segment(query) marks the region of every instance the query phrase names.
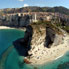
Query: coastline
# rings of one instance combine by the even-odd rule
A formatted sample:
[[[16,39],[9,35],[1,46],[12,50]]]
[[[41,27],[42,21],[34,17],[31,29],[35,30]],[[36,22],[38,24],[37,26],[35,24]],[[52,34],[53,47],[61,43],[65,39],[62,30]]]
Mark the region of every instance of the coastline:
[[[64,43],[54,47],[50,48],[51,49],[46,48],[45,49],[42,45],[39,52],[36,53],[38,54],[35,54],[33,60],[32,57],[30,61],[29,59],[30,63],[32,61],[31,65],[42,65],[52,61],[56,60],[60,58],[68,51],[69,51],[69,47],[67,43],[69,43],[69,35],[67,33],[66,36],[64,38]],[[23,31],[23,29],[21,28],[13,28],[5,26],[0,26],[0,29],[19,29]],[[39,56],[39,60],[38,58]],[[67,40],[68,40],[68,41],[67,42]],[[40,46],[39,45],[39,47],[40,47]],[[41,49],[42,49],[42,50],[41,51]],[[41,53],[42,53],[42,54],[41,55]]]
[[[4,26],[0,26],[0,30],[5,29],[17,29],[22,31],[26,31],[26,28],[20,28],[12,27]]]
[[[31,57],[30,58],[32,59],[28,59],[31,63],[31,65],[42,65],[47,63],[50,62],[54,61],[62,57],[63,55],[64,57],[64,55],[68,50],[69,52],[69,35],[67,33],[65,37],[64,35],[64,42],[61,44],[57,46],[53,47],[49,48],[51,49],[46,48],[45,49],[42,45],[41,48],[38,48],[41,49],[37,52],[35,53],[38,53],[33,55],[35,56]],[[39,49],[37,49],[37,50],[38,50]]]
[[[9,27],[5,26],[0,26],[0,29],[16,29],[14,28]]]
[[[5,33],[3,33],[5,35],[4,37],[6,37],[8,35],[8,33],[10,33],[11,35],[9,35],[9,38],[7,37],[7,42],[6,43],[7,45],[4,44],[4,45],[7,46],[5,49],[3,49],[3,52],[1,53],[1,58],[0,58],[0,69],[4,69],[5,66],[5,64],[8,58],[7,58],[10,54],[14,48],[13,44],[10,43],[16,39],[23,36],[23,33],[22,33],[23,31],[20,31],[20,29],[19,30],[15,28],[15,29],[13,29],[11,30],[10,27],[9,28],[8,27],[5,28],[5,26],[1,27],[2,29],[4,29],[4,30],[0,30],[0,31],[3,31],[3,32],[7,31],[9,29],[9,31],[7,32],[7,35],[5,35]],[[17,36],[14,37],[15,33]],[[10,44],[8,44],[8,40]],[[0,35],[2,38],[3,36]],[[13,32],[15,32],[14,35]],[[16,31],[18,34],[16,34]],[[4,42],[6,39],[4,39]],[[1,46],[4,46],[0,44]],[[2,39],[0,40],[3,41]],[[12,31],[12,32],[9,32]],[[7,29],[5,30],[5,29]],[[2,33],[2,32],[0,34]],[[12,36],[10,37],[10,36]],[[7,28],[8,28],[8,29]],[[14,38],[14,39],[13,39]],[[0,42],[1,43],[1,42]],[[8,48],[7,47],[8,47]],[[13,56],[14,57],[14,56]]]
[[[39,65],[44,65],[48,63],[52,62],[59,59],[65,55],[69,50],[65,51],[65,52],[61,54],[56,56],[56,55],[52,57],[46,59],[45,57],[43,61],[41,60],[38,61],[38,64],[37,62],[29,64],[33,66],[39,66],[37,65],[41,66]],[[34,61],[34,60],[33,59],[33,61]]]
[[[65,55],[63,54],[60,56],[59,56],[53,60],[56,60],[62,57],[63,56]]]

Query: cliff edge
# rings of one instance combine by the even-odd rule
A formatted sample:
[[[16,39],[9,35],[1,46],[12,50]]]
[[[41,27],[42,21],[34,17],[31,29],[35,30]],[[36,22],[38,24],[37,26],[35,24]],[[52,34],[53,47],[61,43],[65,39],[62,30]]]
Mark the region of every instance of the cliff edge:
[[[67,49],[68,46],[69,45],[64,43],[66,42],[64,41],[69,40],[69,37],[65,38],[67,37],[65,36],[63,31],[55,26],[55,25],[47,23],[38,24],[34,23],[29,25],[26,27],[26,29],[25,33],[24,38],[19,39],[16,41],[13,42],[14,46],[19,53],[22,53],[19,55],[27,57],[24,59],[26,59],[32,64],[42,64],[46,62],[54,59],[61,55],[62,53],[66,53],[65,52],[68,48]],[[63,49],[66,48],[63,52],[62,49]],[[19,43],[19,47],[18,44],[17,43]]]

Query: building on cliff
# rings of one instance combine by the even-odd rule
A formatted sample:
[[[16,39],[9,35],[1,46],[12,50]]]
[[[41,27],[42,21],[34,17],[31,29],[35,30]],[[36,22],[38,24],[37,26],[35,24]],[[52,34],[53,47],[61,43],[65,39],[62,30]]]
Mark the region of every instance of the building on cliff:
[[[47,21],[53,21],[53,23],[59,23],[57,22],[61,23],[59,22],[65,23],[63,24],[68,26],[69,25],[68,21],[69,22],[68,16],[63,14],[58,13],[44,12],[26,12],[24,13],[18,13],[8,14],[1,16],[0,17],[0,25],[13,26],[17,26],[15,27],[21,26],[19,27],[25,26],[30,23],[35,22],[42,21],[40,20]]]

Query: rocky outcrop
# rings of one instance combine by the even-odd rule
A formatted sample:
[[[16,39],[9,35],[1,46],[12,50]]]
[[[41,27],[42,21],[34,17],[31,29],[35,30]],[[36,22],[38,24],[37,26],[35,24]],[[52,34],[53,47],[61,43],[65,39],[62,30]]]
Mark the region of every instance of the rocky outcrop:
[[[55,37],[55,33],[56,34],[50,27],[46,27],[46,34],[45,43],[45,47],[48,47],[49,48],[54,41]]]
[[[69,62],[68,62],[58,65],[57,69],[69,69]]]
[[[26,32],[25,33],[24,38],[21,38],[13,42],[13,44],[16,50],[18,51],[19,55],[24,56],[28,56],[28,52],[31,48],[31,46],[30,45],[32,44],[30,44],[32,39],[33,30],[31,26],[27,26],[26,28]]]
[[[26,59],[24,59],[24,63],[29,64],[31,63]]]
[[[46,37],[45,46],[48,47],[52,46],[56,46],[62,43],[63,41],[63,35],[61,34],[56,33],[52,28],[48,27],[46,27]]]
[[[13,42],[14,46],[18,52],[20,54],[18,55],[24,56],[28,56],[27,59],[30,59],[30,57],[36,56],[35,54],[39,55],[36,53],[38,53],[38,51],[42,53],[43,54],[44,49],[46,51],[45,47],[46,48],[48,48],[56,46],[62,43],[63,41],[63,36],[61,31],[55,27],[51,25],[50,26],[46,24],[30,24],[32,25],[28,25],[26,28],[26,31],[24,37],[25,38],[21,38]],[[37,58],[38,60],[39,58],[39,57],[38,55]]]
[[[55,30],[51,27],[46,25],[31,25],[33,29],[33,34],[31,42],[31,51],[30,49],[29,54],[33,54],[31,53],[35,52],[36,49],[40,50],[38,49],[41,47],[43,48],[46,47],[48,48],[56,46],[62,43],[63,41],[63,36],[60,32],[60,35],[59,32],[55,31],[56,29]]]

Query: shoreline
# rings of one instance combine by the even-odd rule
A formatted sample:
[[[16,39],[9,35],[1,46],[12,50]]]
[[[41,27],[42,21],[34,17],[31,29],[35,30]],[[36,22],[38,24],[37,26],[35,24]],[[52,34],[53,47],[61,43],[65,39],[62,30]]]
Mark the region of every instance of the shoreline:
[[[12,27],[4,26],[0,26],[0,30],[5,29],[16,29],[24,31],[26,31],[26,28],[20,28]]]
[[[53,47],[49,49],[47,48],[43,48],[43,46],[41,46],[41,49],[43,49],[38,52],[37,53],[36,55],[35,53],[33,60],[32,58],[28,61],[32,62],[31,61],[33,62],[29,65],[35,65],[33,66],[38,65],[42,65],[47,63],[50,62],[54,61],[60,58],[68,51],[69,51],[69,47],[67,43],[68,43],[69,43],[69,35],[67,35],[64,37],[64,41],[63,44],[61,44],[57,46]],[[0,26],[0,29],[18,29],[24,31],[23,28],[13,28],[5,26]],[[42,53],[41,55],[39,54]],[[39,56],[39,60],[38,58]],[[68,39],[68,42],[67,41]],[[41,58],[40,59],[40,57],[41,57]]]
[[[0,29],[14,29],[16,28],[12,28],[7,26],[0,26]]]
[[[64,56],[69,50],[66,51],[66,52],[62,54],[57,57],[48,58],[48,60],[43,59],[45,60],[42,62],[41,63],[42,60],[39,61],[39,63],[32,63],[29,65],[36,66],[45,65],[49,63],[57,60]]]
[[[56,60],[62,57],[63,56],[65,55],[63,54],[60,56],[59,56],[53,60]]]
[[[50,62],[54,61],[62,57],[62,55],[63,57],[65,53],[69,51],[69,35],[67,33],[66,36],[65,35],[63,43],[58,45],[59,46],[51,47],[50,49],[46,48],[45,49],[42,45],[40,49],[39,47],[40,50],[39,51],[37,47],[37,52],[35,52],[36,50],[32,52],[35,53],[34,56],[30,57],[30,59],[26,58],[31,62],[31,65],[42,65],[47,63]],[[36,53],[37,53],[37,54],[36,55]]]

